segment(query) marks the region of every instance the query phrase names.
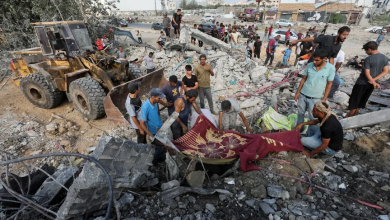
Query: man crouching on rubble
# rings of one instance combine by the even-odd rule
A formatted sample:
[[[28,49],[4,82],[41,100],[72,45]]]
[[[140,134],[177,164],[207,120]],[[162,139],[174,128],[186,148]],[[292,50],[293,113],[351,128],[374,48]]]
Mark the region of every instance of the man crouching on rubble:
[[[240,115],[246,127],[247,132],[251,132],[251,130],[247,121],[247,120],[244,115],[241,111],[240,107],[236,100],[228,98],[222,102],[221,105],[221,110],[219,114],[219,122],[218,126],[219,130],[224,130],[222,131],[231,130],[235,130],[237,126],[236,121],[237,123],[237,116]]]
[[[343,129],[336,115],[332,111],[328,102],[324,101],[319,101],[315,103],[312,112],[313,116],[317,118],[304,123],[299,124],[296,126],[296,130],[300,131],[303,125],[308,125],[312,126],[317,124],[321,127],[315,126],[315,129],[311,129],[312,133],[308,133],[308,137],[302,137],[301,139],[302,145],[311,150],[311,152],[305,150],[304,149],[302,153],[308,157],[321,153],[328,155],[335,155],[342,148],[343,138]]]
[[[191,109],[191,105],[199,115],[202,115],[202,113],[197,106],[196,107],[195,101],[198,96],[198,91],[194,89],[186,91],[184,96],[181,96],[177,98],[174,104],[175,110],[179,115],[176,119],[176,121],[171,125],[171,129],[173,134],[173,139],[176,140],[183,136],[188,130],[188,121]]]
[[[149,99],[148,99],[142,104],[141,109],[140,123],[142,128],[147,134],[149,137],[153,137],[158,131],[162,126],[162,118],[161,120],[158,104],[161,100],[165,98],[165,96],[162,91],[158,88],[153,88],[151,91]],[[153,163],[155,165],[157,164],[157,160],[164,156],[165,150],[164,145],[155,139],[152,143],[155,147],[155,151]]]

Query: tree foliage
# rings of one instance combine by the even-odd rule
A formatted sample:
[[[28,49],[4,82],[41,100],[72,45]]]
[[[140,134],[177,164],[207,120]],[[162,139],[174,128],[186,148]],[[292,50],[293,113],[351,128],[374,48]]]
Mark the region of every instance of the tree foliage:
[[[378,16],[374,16],[373,19],[373,23],[377,25],[383,26],[384,25],[389,25],[390,23],[390,16],[386,15],[380,15]]]
[[[329,18],[329,22],[334,24],[341,23],[343,19],[343,15],[339,13],[334,13],[332,14],[331,14]]]
[[[5,0],[0,5],[0,23],[3,28],[3,35],[5,35],[5,48],[11,50],[37,46],[35,37],[31,23],[38,22],[61,21],[62,19],[67,20],[83,20],[89,24],[90,32],[94,36],[90,36],[93,38],[100,34],[101,28],[97,26],[104,15],[108,16],[110,11],[115,8],[115,1],[105,1],[106,3],[102,4],[100,0]]]

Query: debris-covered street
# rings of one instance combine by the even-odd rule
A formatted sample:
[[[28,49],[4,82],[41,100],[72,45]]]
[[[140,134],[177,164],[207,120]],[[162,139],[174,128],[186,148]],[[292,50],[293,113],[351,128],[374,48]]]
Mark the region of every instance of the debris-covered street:
[[[390,44],[385,25],[377,34],[374,24],[312,22],[290,19],[292,26],[282,27],[276,17],[250,22],[248,17],[258,15],[256,9],[251,16],[246,8],[247,17],[226,13],[209,22],[200,14],[187,15],[189,10],[166,10],[164,0],[157,16],[150,13],[134,18],[117,12],[105,14],[106,10],[115,11],[111,3],[104,3],[106,9],[77,1],[70,11],[61,3],[54,1],[48,6],[33,6],[34,12],[26,21],[14,16],[20,12],[20,5],[11,10],[8,3],[0,7],[6,12],[0,24],[0,219],[86,219],[90,220],[115,219],[137,220],[151,219],[198,220],[204,219],[335,220],[375,219],[390,220],[390,78],[389,72]],[[152,30],[156,22],[161,22],[161,30]],[[22,21],[9,22],[12,16]]]

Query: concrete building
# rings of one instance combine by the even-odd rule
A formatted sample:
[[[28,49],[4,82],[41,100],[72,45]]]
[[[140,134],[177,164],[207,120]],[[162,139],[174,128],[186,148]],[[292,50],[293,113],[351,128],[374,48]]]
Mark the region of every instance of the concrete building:
[[[167,10],[176,10],[177,8],[177,3],[173,1],[168,1],[167,6]]]
[[[360,19],[363,8],[355,6],[355,0],[345,0],[337,2],[325,0],[298,0],[300,1],[292,0],[281,0],[278,9],[278,19],[285,19],[293,21],[306,21],[308,22],[313,21],[320,22],[324,22],[328,21],[330,15],[336,13],[341,14],[344,19],[339,23],[354,24]]]
[[[220,4],[221,5],[225,5],[225,1],[223,0],[208,0],[208,5],[216,5]]]

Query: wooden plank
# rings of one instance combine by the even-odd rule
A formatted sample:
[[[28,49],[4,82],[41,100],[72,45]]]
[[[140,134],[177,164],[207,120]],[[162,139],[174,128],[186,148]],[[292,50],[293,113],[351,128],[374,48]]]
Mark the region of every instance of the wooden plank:
[[[387,106],[390,106],[390,99],[381,98],[371,95],[369,99],[369,101],[373,102]],[[350,87],[343,87],[339,89],[339,90],[348,94],[349,95],[351,95],[352,91],[352,88]]]

